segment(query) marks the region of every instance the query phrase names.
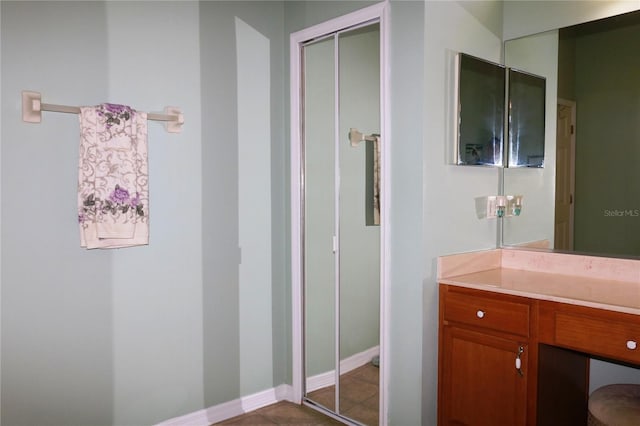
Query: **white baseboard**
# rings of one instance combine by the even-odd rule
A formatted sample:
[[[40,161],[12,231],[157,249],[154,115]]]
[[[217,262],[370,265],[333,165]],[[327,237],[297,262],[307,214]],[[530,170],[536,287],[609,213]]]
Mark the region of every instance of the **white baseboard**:
[[[374,356],[379,356],[380,352],[380,346],[376,346],[346,358],[340,362],[340,373],[345,374],[370,362]],[[330,386],[335,384],[335,369],[327,372],[323,373],[307,378],[306,385],[306,391],[311,392],[324,387]]]
[[[293,402],[293,387],[287,384],[283,384],[276,387],[194,412],[159,423],[155,426],[207,426],[272,404],[284,400]],[[373,357],[379,355],[380,347],[376,346],[345,359],[340,362],[340,372],[344,374],[370,362]],[[335,378],[333,370],[307,379],[307,392],[334,384]]]
[[[156,426],[208,426],[213,423],[222,421],[263,407],[283,400],[292,401],[293,397],[293,389],[291,385],[283,384],[273,388],[237,399],[181,416],[167,420],[157,424]]]

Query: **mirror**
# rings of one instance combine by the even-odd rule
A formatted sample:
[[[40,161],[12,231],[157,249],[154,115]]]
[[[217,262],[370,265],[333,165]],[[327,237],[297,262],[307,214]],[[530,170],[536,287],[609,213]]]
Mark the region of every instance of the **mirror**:
[[[546,146],[547,168],[539,170],[521,169],[504,169],[504,193],[522,193],[526,201],[521,217],[503,220],[503,245],[517,245],[545,239],[551,248],[612,256],[640,256],[640,170],[636,164],[640,154],[640,125],[638,119],[640,108],[640,88],[637,71],[640,67],[640,55],[635,54],[640,43],[640,12],[636,11],[592,22],[509,41],[505,44],[505,64],[527,70],[547,77]]]
[[[458,56],[458,100],[456,160],[458,165],[476,165],[503,166],[503,145],[505,90],[505,68],[501,65],[492,63],[460,52]]]
[[[305,371],[307,395],[321,405],[331,410],[335,409],[335,381],[336,325],[336,298],[334,256],[330,248],[335,229],[334,222],[335,201],[334,190],[334,168],[335,154],[333,121],[335,100],[334,93],[334,41],[330,38],[304,46],[304,183],[304,313]]]
[[[544,78],[525,72],[510,68],[508,68],[508,141],[508,167],[544,167],[545,98],[546,82]]]
[[[379,149],[383,139],[379,138],[380,128],[380,24],[373,23],[366,26],[340,31],[318,40],[310,41],[303,46],[303,95],[304,233],[303,242],[305,402],[365,425],[379,424],[380,275],[380,227],[374,204],[379,195]],[[363,141],[351,141],[349,137],[351,127],[365,132]]]

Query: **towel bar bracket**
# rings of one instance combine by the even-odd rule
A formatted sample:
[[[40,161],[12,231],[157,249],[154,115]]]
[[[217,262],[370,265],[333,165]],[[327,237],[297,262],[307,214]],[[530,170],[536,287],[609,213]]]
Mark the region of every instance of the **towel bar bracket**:
[[[30,91],[22,91],[22,121],[30,123],[40,123],[42,120],[42,111],[47,111],[80,114],[80,108],[78,107],[42,103],[42,98],[41,93]],[[162,121],[165,123],[165,129],[170,133],[180,133],[184,122],[184,116],[178,107],[165,107],[164,114],[154,113],[147,113],[147,120]]]
[[[361,132],[354,128],[350,128],[348,136],[352,147],[357,147],[360,142],[365,141],[374,141],[381,135],[377,134],[365,135]]]
[[[41,123],[41,94],[37,92],[23,91],[22,94],[22,118],[24,122],[35,123]]]
[[[180,133],[184,122],[184,117],[181,111],[178,107],[174,107],[166,106],[164,110],[165,115],[177,118],[174,120],[169,120],[165,122],[165,128],[167,132],[172,133]]]

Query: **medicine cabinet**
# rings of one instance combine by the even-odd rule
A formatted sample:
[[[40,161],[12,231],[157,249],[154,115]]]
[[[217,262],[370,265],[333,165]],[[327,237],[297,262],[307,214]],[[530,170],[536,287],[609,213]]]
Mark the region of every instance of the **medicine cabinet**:
[[[459,52],[457,56],[456,124],[455,151],[454,163],[460,165],[475,165],[501,167],[544,167],[545,99],[546,78],[510,68]]]

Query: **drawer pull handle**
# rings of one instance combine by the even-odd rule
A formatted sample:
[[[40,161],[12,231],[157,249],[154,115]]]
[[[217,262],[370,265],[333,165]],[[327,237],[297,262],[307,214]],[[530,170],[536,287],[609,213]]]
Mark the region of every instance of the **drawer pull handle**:
[[[515,367],[518,374],[522,377],[524,376],[524,375],[521,368],[522,366],[521,355],[522,355],[524,351],[524,347],[523,346],[519,346],[515,361]]]
[[[484,311],[480,310],[478,310],[476,314],[478,318],[482,319],[484,317],[485,313]]]
[[[630,340],[626,342],[626,345],[629,350],[635,350],[637,347],[637,342],[632,340]]]

